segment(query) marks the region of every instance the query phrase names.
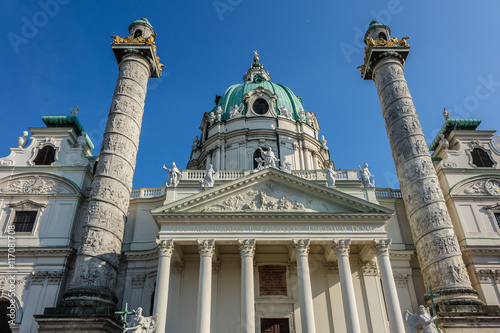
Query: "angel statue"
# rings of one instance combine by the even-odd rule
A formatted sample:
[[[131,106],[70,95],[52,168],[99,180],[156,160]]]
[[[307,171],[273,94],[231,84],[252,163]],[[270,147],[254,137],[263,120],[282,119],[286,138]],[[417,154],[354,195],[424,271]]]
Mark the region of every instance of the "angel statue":
[[[432,317],[430,314],[429,308],[422,305],[419,306],[420,314],[413,314],[406,310],[405,314],[405,318],[407,325],[409,329],[409,333],[442,333],[441,329],[437,328],[434,322],[437,318],[437,316]],[[416,330],[422,327],[423,328],[420,332]]]
[[[157,324],[157,319],[158,315],[156,314],[150,317],[144,317],[142,314],[143,309],[140,306],[137,310],[133,310],[134,315],[135,314],[134,318],[131,322],[127,323],[127,327],[123,329],[123,332],[150,333],[152,333],[155,331]]]
[[[244,108],[244,104],[242,103],[238,106],[239,105],[235,105],[233,108],[231,105],[230,110],[230,118],[236,117],[237,116],[241,116]]]

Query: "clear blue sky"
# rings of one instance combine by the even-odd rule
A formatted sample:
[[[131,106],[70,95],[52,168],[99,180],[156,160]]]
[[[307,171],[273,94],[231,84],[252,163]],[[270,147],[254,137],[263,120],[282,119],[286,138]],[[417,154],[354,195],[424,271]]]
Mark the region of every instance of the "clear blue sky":
[[[43,127],[43,115],[68,115],[74,104],[80,107],[79,119],[96,145],[93,153],[98,155],[103,131],[117,77],[117,65],[110,47],[111,35],[127,36],[129,23],[141,17],[147,16],[158,34],[156,42],[158,53],[165,66],[163,78],[150,81],[133,188],[162,186],[168,177],[161,165],[175,162],[184,169],[191,153],[192,140],[198,133],[202,115],[213,108],[215,95],[222,95],[228,86],[241,82],[256,49],[273,82],[285,84],[303,99],[305,109],[316,113],[337,169],[356,169],[358,164],[368,163],[379,187],[399,188],[374,83],[361,80],[357,67],[363,63],[362,38],[369,22],[376,19],[388,25],[396,37],[410,36],[411,51],[406,64],[406,76],[428,144],[443,124],[442,109],[447,106],[453,118],[479,118],[483,120],[480,129],[500,130],[500,68],[498,61],[500,54],[499,23],[500,1],[321,1],[275,0],[255,1],[241,0],[199,1],[99,1],[44,0],[40,1],[2,1],[1,90],[0,157],[8,155],[10,147],[16,146],[17,137],[29,127]],[[35,23],[35,31],[27,28]]]

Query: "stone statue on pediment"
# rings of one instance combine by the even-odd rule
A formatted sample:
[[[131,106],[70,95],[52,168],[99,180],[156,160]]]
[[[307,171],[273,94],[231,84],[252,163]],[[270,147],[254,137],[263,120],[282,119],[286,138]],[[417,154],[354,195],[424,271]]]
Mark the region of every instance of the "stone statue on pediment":
[[[201,181],[200,182],[201,187],[205,188],[209,188],[214,186],[215,178],[215,176],[217,172],[218,171],[214,169],[212,165],[211,164],[209,168],[206,172],[203,180]]]
[[[330,164],[326,171],[326,180],[327,178],[326,186],[329,187],[336,187],[335,184],[336,176],[337,174],[332,165]]]
[[[171,168],[167,168],[164,164],[162,168],[169,172],[167,187],[177,187],[182,177],[182,173],[180,171],[176,166],[175,162],[173,162]]]
[[[371,188],[375,187],[375,182],[374,177],[370,172],[368,168],[368,163],[365,163],[363,167],[359,166],[358,167],[360,174],[360,179],[362,183],[365,188]],[[373,180],[369,179],[373,176]]]

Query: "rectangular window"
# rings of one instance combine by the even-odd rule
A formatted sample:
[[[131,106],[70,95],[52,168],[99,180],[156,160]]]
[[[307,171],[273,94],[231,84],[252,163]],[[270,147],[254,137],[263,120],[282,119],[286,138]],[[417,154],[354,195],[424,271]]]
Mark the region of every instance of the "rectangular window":
[[[15,228],[15,232],[32,232],[34,227],[34,225],[38,211],[16,211],[15,214],[14,219],[12,224],[13,224]]]
[[[498,226],[500,229],[500,213],[494,213],[495,218]]]

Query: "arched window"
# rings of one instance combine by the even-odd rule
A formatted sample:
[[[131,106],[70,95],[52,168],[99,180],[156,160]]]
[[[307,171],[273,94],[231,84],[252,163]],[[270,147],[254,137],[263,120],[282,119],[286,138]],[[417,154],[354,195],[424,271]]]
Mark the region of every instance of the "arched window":
[[[35,166],[36,165],[51,165],[54,161],[55,163],[55,156],[56,150],[53,146],[49,145],[45,146],[39,150],[37,155],[33,162]]]
[[[134,38],[136,38],[142,36],[142,30],[139,29],[135,31],[134,34]]]
[[[10,312],[8,308],[11,304],[10,301],[4,299],[0,299],[0,319],[1,317],[0,324],[0,332],[10,333],[11,331],[9,324],[10,317],[7,315],[11,313]]]
[[[254,152],[253,157],[253,169],[257,169],[259,165],[259,161],[262,160],[262,164],[264,159],[263,160],[262,154],[259,148]],[[265,151],[267,151],[267,148],[261,148]]]
[[[494,164],[489,155],[484,149],[476,147],[472,150],[471,154],[472,158],[472,163],[478,167],[492,167]]]
[[[379,39],[382,39],[387,41],[387,36],[384,32],[380,32],[378,35]]]

